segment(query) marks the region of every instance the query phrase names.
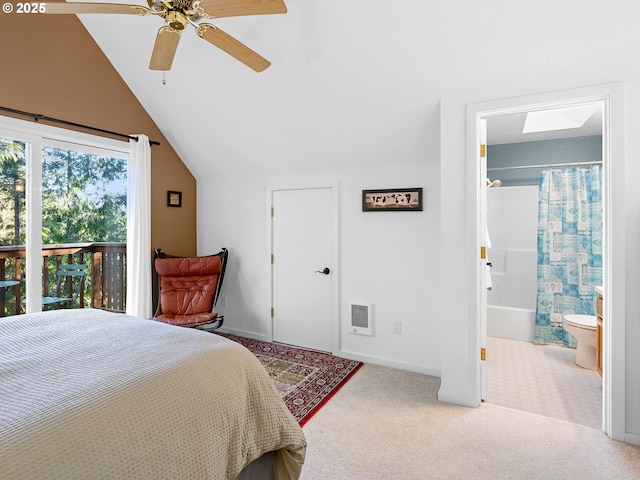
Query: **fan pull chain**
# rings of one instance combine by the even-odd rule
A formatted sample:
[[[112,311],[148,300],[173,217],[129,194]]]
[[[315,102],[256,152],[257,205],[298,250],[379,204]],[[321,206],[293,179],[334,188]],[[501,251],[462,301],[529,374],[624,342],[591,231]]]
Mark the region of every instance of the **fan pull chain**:
[[[166,71],[163,71],[163,77],[162,84],[165,85],[166,85],[166,79],[165,74],[166,76]]]

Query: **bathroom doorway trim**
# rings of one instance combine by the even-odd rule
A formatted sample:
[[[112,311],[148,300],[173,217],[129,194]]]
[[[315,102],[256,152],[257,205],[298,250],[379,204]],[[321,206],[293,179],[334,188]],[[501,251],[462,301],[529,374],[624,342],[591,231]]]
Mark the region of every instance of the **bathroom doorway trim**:
[[[505,99],[467,105],[467,186],[470,193],[467,210],[468,223],[475,226],[475,236],[467,239],[469,251],[480,252],[482,235],[480,221],[480,191],[487,186],[478,169],[480,121],[492,116],[596,103],[601,103],[603,107],[603,142],[604,232],[603,280],[604,286],[604,317],[608,321],[603,340],[603,431],[614,440],[625,441],[626,420],[625,407],[626,395],[625,316],[625,250],[626,246],[625,209],[625,162],[624,85],[620,82],[527,96]],[[487,308],[479,287],[469,293],[470,302],[475,302],[475,317],[469,318],[469,332],[479,352],[482,340],[482,310]],[[473,386],[478,406],[481,401],[482,373],[480,355],[469,354],[469,367],[477,384]],[[479,286],[482,273],[480,260],[469,266],[471,275],[478,280],[475,284]]]

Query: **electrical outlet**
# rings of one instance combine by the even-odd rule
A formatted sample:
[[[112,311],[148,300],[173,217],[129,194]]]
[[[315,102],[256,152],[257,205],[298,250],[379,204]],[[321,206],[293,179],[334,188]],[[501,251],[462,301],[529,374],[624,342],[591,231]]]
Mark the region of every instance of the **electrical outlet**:
[[[218,306],[223,307],[227,307],[227,297],[225,296],[220,296],[218,299],[217,304]]]
[[[401,321],[394,321],[392,327],[392,334],[401,334]]]

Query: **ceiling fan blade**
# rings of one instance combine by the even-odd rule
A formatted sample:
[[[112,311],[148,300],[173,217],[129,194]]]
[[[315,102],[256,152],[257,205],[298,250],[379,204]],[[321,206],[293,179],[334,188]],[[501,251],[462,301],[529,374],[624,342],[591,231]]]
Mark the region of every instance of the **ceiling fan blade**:
[[[202,23],[197,27],[197,34],[204,39],[243,63],[257,72],[261,72],[271,65],[270,62],[245,45],[216,27],[210,24]]]
[[[154,46],[150,63],[149,69],[167,71],[171,69],[172,64],[181,35],[181,30],[176,30],[168,26],[164,26],[159,29]]]
[[[202,0],[199,6],[203,9],[211,16],[215,18],[250,15],[277,14],[282,14],[287,12],[287,7],[282,0]]]
[[[45,3],[43,13],[50,14],[91,14],[95,13],[100,14],[144,14],[145,10],[142,6],[136,5],[101,3],[91,3],[77,2],[69,3],[61,2],[59,3]]]

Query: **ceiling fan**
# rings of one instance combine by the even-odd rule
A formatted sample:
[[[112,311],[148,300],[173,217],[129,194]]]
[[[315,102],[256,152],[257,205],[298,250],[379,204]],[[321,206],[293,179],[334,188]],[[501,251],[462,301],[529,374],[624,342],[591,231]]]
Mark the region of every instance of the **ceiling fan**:
[[[236,39],[210,23],[199,23],[203,19],[209,19],[238,16],[287,13],[287,8],[282,0],[147,0],[149,7],[125,4],[76,2],[68,3],[45,3],[44,13],[51,14],[114,14],[155,15],[163,18],[166,24],[158,30],[149,66],[150,70],[170,70],[182,32],[188,24],[192,25],[200,37],[219,48],[257,72],[261,72],[271,65],[269,61]]]

